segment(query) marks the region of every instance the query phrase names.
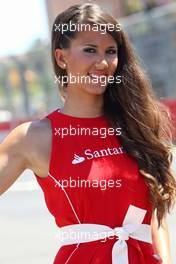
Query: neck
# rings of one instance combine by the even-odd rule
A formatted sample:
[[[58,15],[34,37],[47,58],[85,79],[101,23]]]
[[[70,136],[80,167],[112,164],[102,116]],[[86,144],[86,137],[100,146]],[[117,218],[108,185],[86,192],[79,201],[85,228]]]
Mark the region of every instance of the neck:
[[[61,111],[62,112],[69,115],[77,117],[97,117],[103,115],[103,95],[90,95],[92,94],[79,95],[72,93],[73,94],[68,93],[65,99],[65,103],[64,106]]]

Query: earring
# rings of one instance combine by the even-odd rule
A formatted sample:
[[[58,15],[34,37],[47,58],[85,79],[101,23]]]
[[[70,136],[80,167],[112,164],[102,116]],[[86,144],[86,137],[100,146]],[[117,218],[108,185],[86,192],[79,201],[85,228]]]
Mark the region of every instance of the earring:
[[[63,67],[65,70],[66,66],[66,63],[63,63]]]

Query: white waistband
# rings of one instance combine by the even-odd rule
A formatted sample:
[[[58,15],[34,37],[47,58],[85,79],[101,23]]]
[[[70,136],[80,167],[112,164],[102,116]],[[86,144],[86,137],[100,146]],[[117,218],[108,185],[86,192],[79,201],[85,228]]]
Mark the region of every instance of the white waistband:
[[[128,250],[126,241],[130,237],[134,239],[149,243],[152,243],[151,229],[150,225],[142,224],[144,218],[146,213],[146,210],[130,205],[129,207],[122,225],[122,227],[118,227],[112,228],[108,226],[104,225],[94,224],[75,224],[61,227],[59,230],[59,235],[61,240],[61,244],[64,245],[83,243],[103,239],[112,236],[117,236],[118,240],[114,244],[112,250],[112,264],[129,264],[128,257]]]

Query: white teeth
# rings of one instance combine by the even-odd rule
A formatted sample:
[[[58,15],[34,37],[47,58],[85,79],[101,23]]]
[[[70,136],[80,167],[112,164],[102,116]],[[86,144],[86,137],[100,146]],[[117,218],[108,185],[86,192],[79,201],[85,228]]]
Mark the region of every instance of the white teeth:
[[[97,78],[101,77],[98,75],[92,74],[89,76],[94,77],[99,77]]]
[[[101,79],[101,76],[105,77],[104,76],[106,75],[99,75],[93,74],[89,74],[90,77],[98,79]]]

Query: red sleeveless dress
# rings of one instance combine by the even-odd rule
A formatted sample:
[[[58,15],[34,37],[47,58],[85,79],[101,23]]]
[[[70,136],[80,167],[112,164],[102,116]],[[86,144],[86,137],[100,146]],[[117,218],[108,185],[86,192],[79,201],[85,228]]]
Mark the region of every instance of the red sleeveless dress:
[[[58,229],[69,225],[80,224],[92,224],[105,225],[111,228],[121,227],[130,205],[147,211],[141,223],[145,225],[150,225],[152,212],[149,200],[149,191],[142,175],[140,174],[138,165],[135,159],[126,153],[117,136],[112,131],[107,134],[108,129],[112,128],[107,119],[103,116],[92,118],[81,118],[71,116],[61,113],[58,109],[47,116],[51,123],[52,129],[52,143],[51,156],[48,176],[44,179],[35,174],[37,180],[43,191],[47,207],[55,219]],[[102,244],[102,240],[90,241],[89,242],[65,245],[60,248],[54,260],[54,264],[115,264],[112,260],[112,250],[114,243],[118,240],[117,236],[110,236]],[[127,249],[128,261],[119,263],[140,264],[151,264],[162,263],[153,256],[154,253],[153,244],[129,237],[126,241]],[[135,215],[130,216],[135,218]]]

